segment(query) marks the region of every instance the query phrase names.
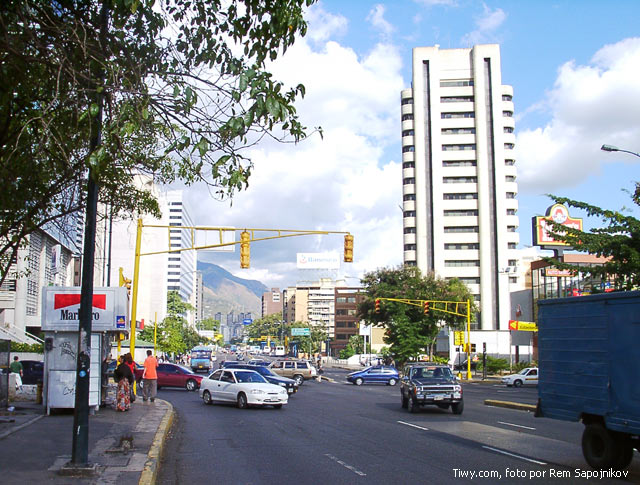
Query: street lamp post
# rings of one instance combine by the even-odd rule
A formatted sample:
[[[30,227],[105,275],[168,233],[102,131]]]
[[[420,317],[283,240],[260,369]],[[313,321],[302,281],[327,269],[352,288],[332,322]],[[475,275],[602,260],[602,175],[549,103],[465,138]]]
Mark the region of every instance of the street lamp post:
[[[634,155],[635,156],[640,158],[640,154],[632,151],[621,149],[617,147],[610,145],[604,144],[600,147],[602,151],[613,152],[622,152]]]

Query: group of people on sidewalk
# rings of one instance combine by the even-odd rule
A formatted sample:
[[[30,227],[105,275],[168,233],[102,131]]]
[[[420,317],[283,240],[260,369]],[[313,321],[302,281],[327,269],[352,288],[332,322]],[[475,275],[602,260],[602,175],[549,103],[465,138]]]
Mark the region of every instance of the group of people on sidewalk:
[[[116,410],[125,412],[130,409],[131,402],[135,401],[135,395],[133,387],[135,380],[135,364],[130,352],[119,357],[119,363],[114,372],[114,379],[117,383],[116,404]],[[144,363],[144,369],[142,377],[143,402],[149,401],[154,402],[157,392],[157,373],[158,361],[152,354],[151,350],[147,350],[147,356]]]

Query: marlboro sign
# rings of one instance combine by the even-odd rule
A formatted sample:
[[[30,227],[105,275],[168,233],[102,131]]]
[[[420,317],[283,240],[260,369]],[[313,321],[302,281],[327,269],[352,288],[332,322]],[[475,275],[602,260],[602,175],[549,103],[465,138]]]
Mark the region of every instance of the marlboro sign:
[[[42,305],[42,331],[77,331],[79,327],[79,313],[81,294],[81,287],[44,287]],[[92,320],[92,331],[113,331],[125,329],[123,323],[129,321],[127,288],[123,287],[104,287],[102,288],[94,288],[91,314]]]

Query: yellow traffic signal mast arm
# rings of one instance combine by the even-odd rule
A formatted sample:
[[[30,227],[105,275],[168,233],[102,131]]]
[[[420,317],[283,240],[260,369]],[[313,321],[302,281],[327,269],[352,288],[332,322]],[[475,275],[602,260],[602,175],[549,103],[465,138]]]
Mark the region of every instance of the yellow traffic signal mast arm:
[[[391,301],[425,308],[425,314],[429,310],[433,310],[458,316],[465,317],[466,319],[467,342],[465,346],[467,357],[467,379],[471,381],[471,367],[470,350],[471,350],[470,339],[471,303],[469,299],[465,302],[451,301],[427,300],[388,298],[375,298],[376,302],[375,311],[379,311],[379,300]],[[464,309],[464,313],[460,308]]]

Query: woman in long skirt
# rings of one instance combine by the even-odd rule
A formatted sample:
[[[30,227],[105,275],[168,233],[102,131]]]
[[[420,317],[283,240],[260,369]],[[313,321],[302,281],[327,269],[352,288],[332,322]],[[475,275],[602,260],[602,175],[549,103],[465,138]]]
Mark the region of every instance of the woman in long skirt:
[[[116,398],[116,409],[119,411],[125,411],[129,410],[131,401],[130,398],[130,387],[133,382],[133,374],[130,368],[124,359],[121,359],[121,363],[117,367],[114,372],[114,378],[118,384]]]

